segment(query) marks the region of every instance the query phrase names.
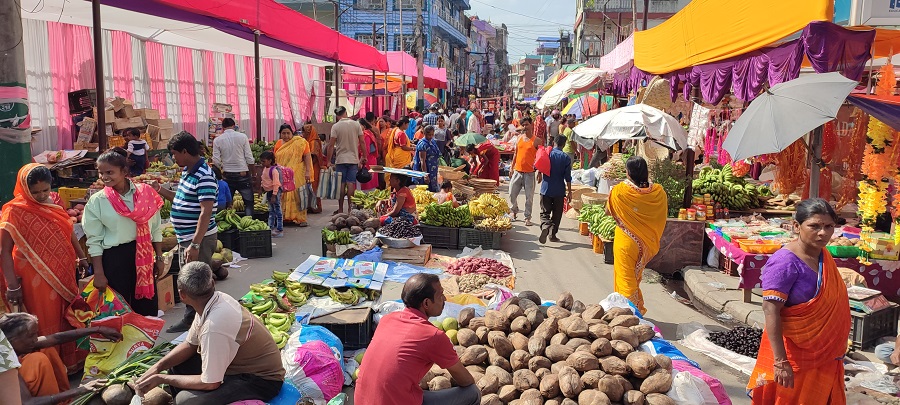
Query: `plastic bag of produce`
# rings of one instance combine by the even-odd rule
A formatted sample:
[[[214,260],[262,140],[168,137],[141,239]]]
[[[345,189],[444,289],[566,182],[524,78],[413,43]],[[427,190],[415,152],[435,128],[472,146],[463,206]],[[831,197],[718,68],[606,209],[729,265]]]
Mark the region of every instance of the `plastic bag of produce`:
[[[111,316],[121,315],[131,312],[131,308],[123,297],[108,286],[103,292],[94,287],[93,282],[93,276],[81,292],[80,296],[73,301],[69,306],[66,315],[66,319],[74,328],[83,328],[88,326],[91,322]]]
[[[687,372],[678,372],[673,378],[672,386],[667,395],[679,405],[719,405],[719,402],[707,384],[701,379]]]
[[[165,323],[162,319],[155,317],[146,317],[133,312],[129,312],[122,315],[109,317],[92,321],[91,326],[105,326],[119,331],[123,337],[121,341],[114,342],[98,334],[91,335],[89,340],[90,346],[90,352],[85,360],[84,379],[90,379],[101,378],[120,365],[134,353],[144,351],[153,347]]]
[[[286,372],[285,381],[293,385],[300,393],[300,399],[310,399],[318,402],[330,400],[341,392],[345,379],[342,369],[342,356],[336,357],[332,347],[320,340],[313,340],[301,342],[305,329],[307,335],[315,334],[320,336],[322,332],[314,330],[322,327],[305,326],[292,335],[288,344],[282,351],[282,361]],[[332,337],[336,338],[332,333]]]

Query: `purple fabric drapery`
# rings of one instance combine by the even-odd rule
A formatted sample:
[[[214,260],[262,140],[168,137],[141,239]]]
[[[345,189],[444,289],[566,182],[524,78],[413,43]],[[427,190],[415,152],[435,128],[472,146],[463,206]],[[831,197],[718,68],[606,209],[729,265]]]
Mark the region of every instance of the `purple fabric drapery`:
[[[702,100],[713,105],[719,103],[730,91],[740,100],[751,101],[768,86],[798,78],[804,54],[816,72],[821,73],[836,71],[853,80],[860,80],[870,55],[871,45],[875,36],[875,31],[855,31],[846,29],[829,22],[816,21],[809,24],[798,39],[776,46],[757,50],[732,58],[717,62],[690,67],[661,75],[670,82],[672,101],[676,99],[680,84],[684,83],[683,94],[685,99],[689,101],[692,88],[699,87]],[[625,95],[638,89],[643,81],[649,82],[653,76],[634,66],[628,74],[614,77],[612,89],[616,94]]]

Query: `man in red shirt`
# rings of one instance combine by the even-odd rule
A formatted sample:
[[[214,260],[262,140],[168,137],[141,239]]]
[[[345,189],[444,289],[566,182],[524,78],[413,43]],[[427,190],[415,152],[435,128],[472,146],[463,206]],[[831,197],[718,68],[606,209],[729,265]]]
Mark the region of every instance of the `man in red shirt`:
[[[438,277],[432,274],[419,273],[412,276],[404,285],[401,296],[406,308],[383,317],[365,354],[364,362],[360,369],[354,399],[356,405],[479,405],[481,396],[472,376],[459,360],[452,344],[446,334],[435,327],[427,318],[441,315],[445,302],[444,292]],[[443,390],[423,392],[418,384],[434,363],[447,370],[459,386]]]

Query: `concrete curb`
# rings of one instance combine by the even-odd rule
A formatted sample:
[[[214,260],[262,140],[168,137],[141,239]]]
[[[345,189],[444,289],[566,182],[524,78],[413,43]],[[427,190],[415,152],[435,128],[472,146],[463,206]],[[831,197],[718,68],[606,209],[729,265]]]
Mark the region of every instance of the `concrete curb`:
[[[694,305],[704,312],[717,316],[719,320],[728,321],[729,316],[731,321],[762,328],[765,320],[760,301],[758,297],[753,296],[753,302],[747,303],[743,302],[743,291],[737,288],[739,282],[738,278],[726,275],[714,269],[694,267],[688,267],[682,271],[685,283],[685,289]],[[727,314],[719,318],[718,314]]]

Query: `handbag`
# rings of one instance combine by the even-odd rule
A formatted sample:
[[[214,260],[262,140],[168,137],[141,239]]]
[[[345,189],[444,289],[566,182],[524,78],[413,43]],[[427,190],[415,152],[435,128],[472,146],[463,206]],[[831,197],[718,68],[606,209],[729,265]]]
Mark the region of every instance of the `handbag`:
[[[370,172],[368,167],[360,168],[357,172],[356,181],[360,183],[367,183],[371,181],[373,177],[372,173]]]
[[[321,173],[319,189],[317,195],[324,199],[331,199],[336,200],[340,198],[340,191],[343,179],[341,173],[334,170],[334,169],[330,167],[327,169],[323,169]]]
[[[307,210],[314,211],[318,209],[318,199],[316,194],[313,190],[312,185],[308,184],[305,185],[296,190],[298,194],[298,203],[300,211]]]

